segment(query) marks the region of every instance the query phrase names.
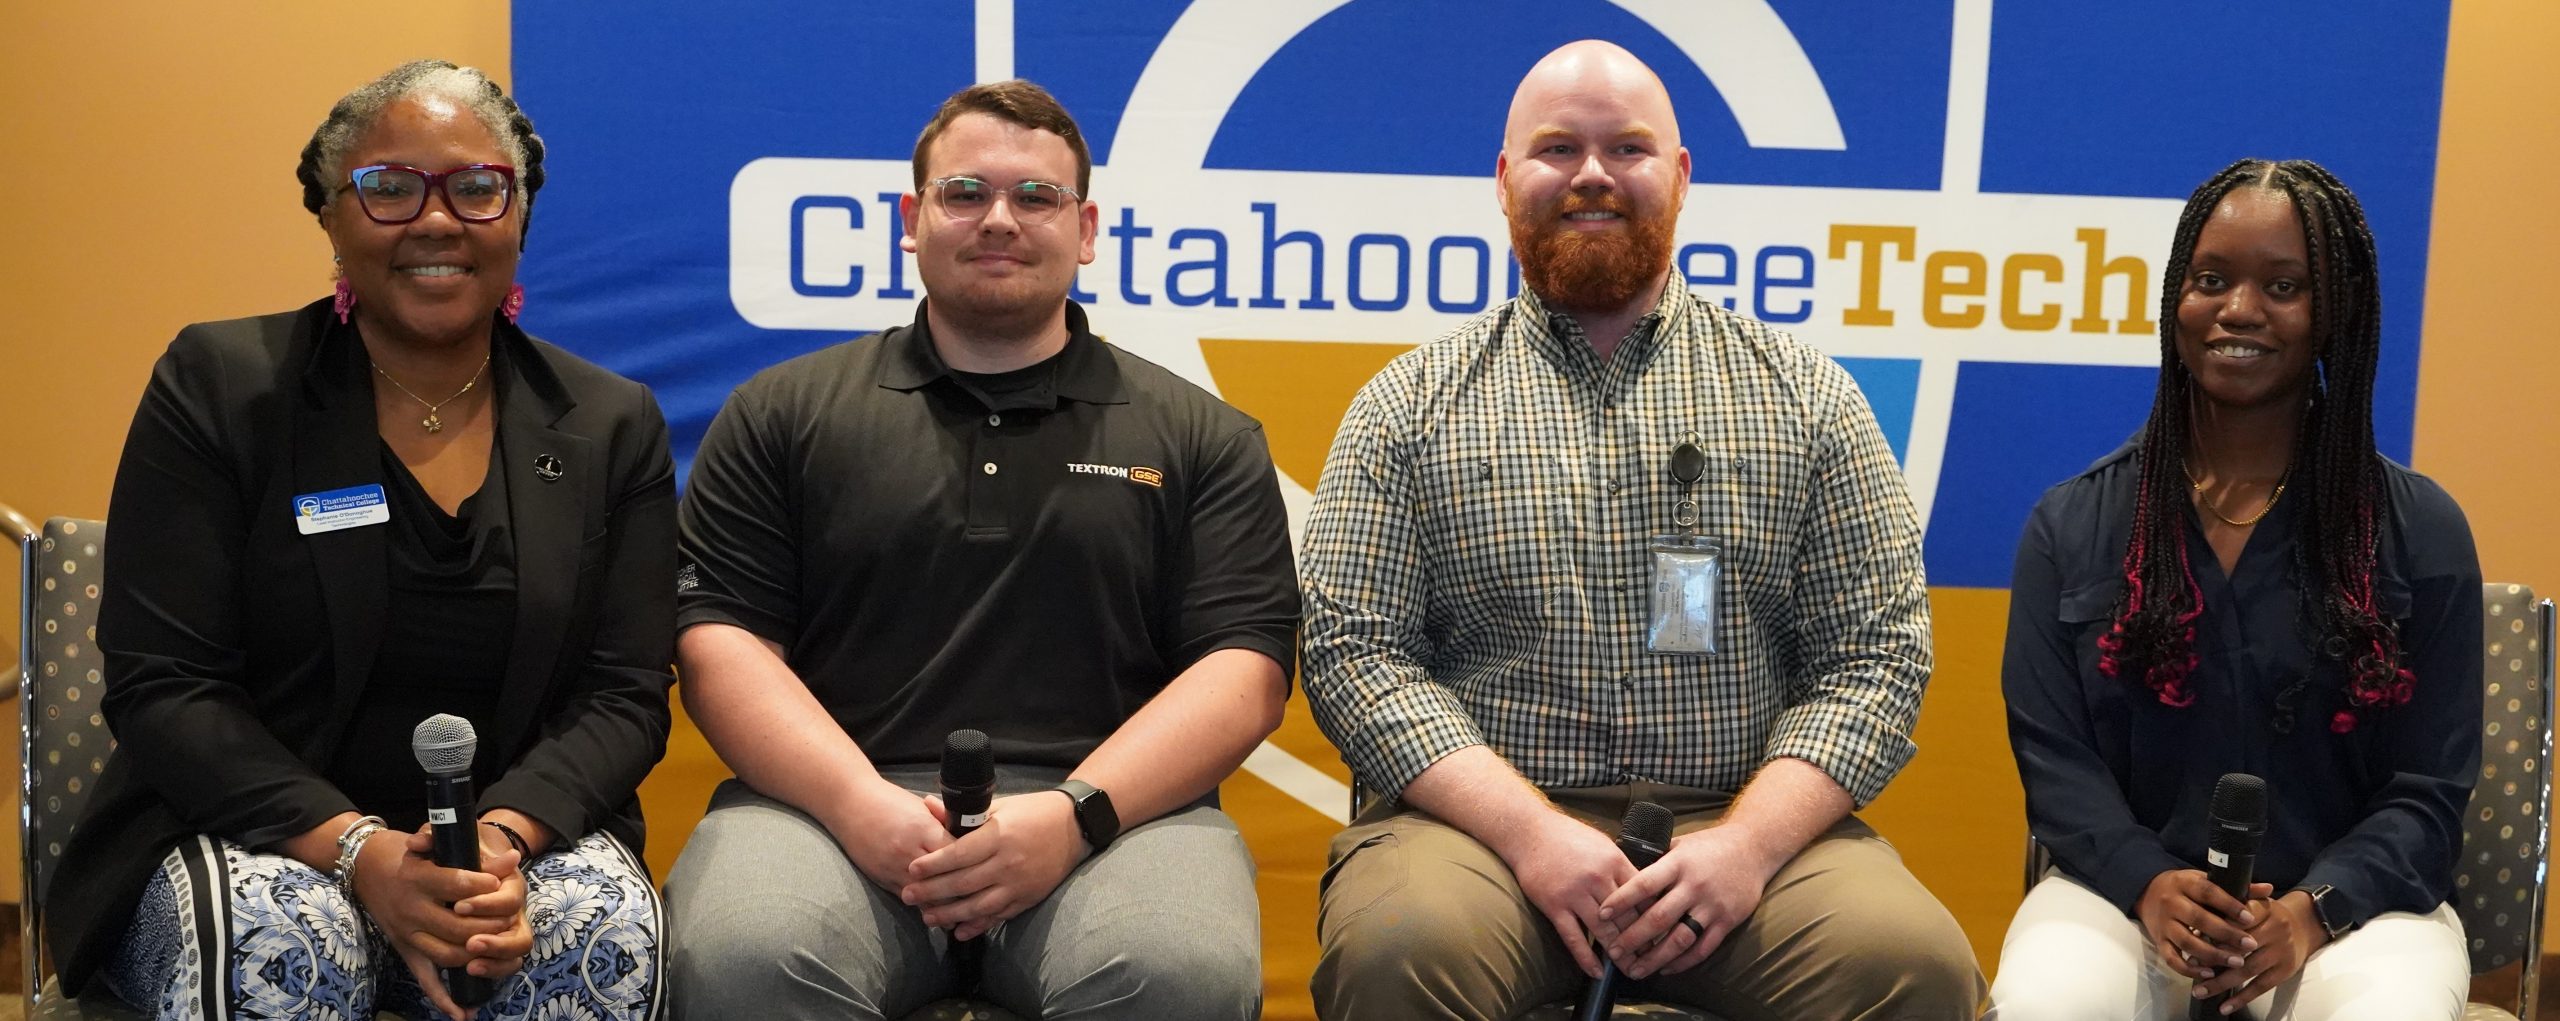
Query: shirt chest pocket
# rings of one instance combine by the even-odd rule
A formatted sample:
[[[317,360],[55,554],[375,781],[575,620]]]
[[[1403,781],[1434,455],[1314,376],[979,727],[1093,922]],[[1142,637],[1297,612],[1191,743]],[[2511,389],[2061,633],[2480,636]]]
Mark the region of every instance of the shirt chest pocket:
[[[1416,515],[1429,574],[1446,590],[1447,604],[1527,616],[1542,613],[1549,596],[1564,584],[1557,568],[1571,552],[1559,547],[1573,540],[1574,490],[1563,469],[1546,456],[1524,452],[1445,457],[1423,463],[1417,470]]]
[[[2069,637],[2079,677],[2087,678],[2104,677],[2099,668],[2100,650],[2097,642],[2112,629],[2116,602],[2123,588],[2120,579],[2104,578],[2066,589],[2059,599],[2058,615],[2064,634]],[[2140,680],[2128,677],[2118,679],[2138,687]],[[2121,699],[2109,700],[2120,707]]]

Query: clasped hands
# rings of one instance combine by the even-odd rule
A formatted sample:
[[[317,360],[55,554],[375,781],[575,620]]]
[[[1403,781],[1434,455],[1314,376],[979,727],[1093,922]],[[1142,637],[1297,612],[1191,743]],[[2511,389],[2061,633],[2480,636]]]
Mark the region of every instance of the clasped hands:
[[[972,940],[1044,900],[1090,852],[1075,821],[1072,800],[1057,791],[1040,791],[994,798],[986,822],[963,839],[948,835],[947,814],[938,795],[921,798],[883,780],[859,791],[844,822],[829,827],[848,857],[867,878],[919,910],[926,925],[950,929],[955,940]]]
[[[2221,1010],[2227,1015],[2297,976],[2310,955],[2328,942],[2327,932],[2315,916],[2308,895],[2298,891],[2276,898],[2271,884],[2251,883],[2246,905],[2218,887],[2201,870],[2187,869],[2162,872],[2151,881],[2136,906],[2137,921],[2166,969],[2195,980],[2193,996],[2202,998],[2230,993]]]
[[[1785,862],[1752,845],[1737,828],[1719,825],[1676,837],[1662,859],[1639,872],[1606,833],[1561,813],[1551,813],[1498,848],[1532,906],[1547,918],[1584,974],[1597,979],[1602,968],[1591,944],[1596,940],[1623,975],[1636,979],[1681,973],[1704,961],[1756,908],[1768,881]]]
[[[535,943],[525,915],[527,892],[518,853],[493,828],[481,827],[481,871],[439,867],[431,857],[434,845],[431,826],[407,834],[380,832],[364,842],[355,871],[357,901],[386,935],[432,1005],[450,1018],[469,1018],[474,1013],[453,1003],[437,972],[438,967],[465,969],[468,973],[498,982],[518,972]]]

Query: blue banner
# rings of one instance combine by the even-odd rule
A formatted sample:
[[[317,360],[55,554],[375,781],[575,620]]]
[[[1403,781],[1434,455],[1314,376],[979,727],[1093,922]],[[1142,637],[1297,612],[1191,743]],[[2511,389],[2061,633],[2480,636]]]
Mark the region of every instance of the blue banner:
[[[1103,234],[1077,288],[1099,332],[1220,392],[1267,423],[1293,508],[1301,510],[1343,401],[1396,347],[1425,342],[1518,289],[1490,175],[1512,86],[1539,55],[1572,38],[1607,37],[1638,53],[1667,81],[1696,167],[1676,267],[1692,290],[1790,330],[1848,365],[1879,414],[1927,521],[1932,583],[2004,588],[2020,522],[2040,491],[2111,449],[2139,427],[2156,373],[2159,270],[2182,199],[2197,182],[2242,155],[2320,159],[2359,192],[2381,249],[2386,335],[2376,425],[2386,454],[2408,457],[2448,4],[2028,2],[1980,0],[1310,0],[981,1],[706,4],[518,5],[514,17],[517,93],[551,148],[525,266],[528,327],[656,388],[684,458],[734,385],[778,360],[912,318],[919,293],[894,214],[916,135],[944,96],[977,80],[1025,76],[1056,92],[1091,138]]]

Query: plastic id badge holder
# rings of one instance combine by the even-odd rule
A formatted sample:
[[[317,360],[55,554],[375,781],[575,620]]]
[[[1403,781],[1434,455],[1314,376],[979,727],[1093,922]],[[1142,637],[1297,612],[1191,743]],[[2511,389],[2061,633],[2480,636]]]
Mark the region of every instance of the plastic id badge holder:
[[[1705,457],[1695,442],[1683,442],[1673,453],[1669,471],[1680,492],[1673,513],[1674,533],[1653,535],[1648,541],[1651,576],[1650,618],[1647,633],[1647,649],[1656,654],[1698,656],[1713,655],[1718,651],[1717,632],[1721,595],[1723,542],[1718,537],[1697,535],[1698,509],[1692,489],[1703,474]]]

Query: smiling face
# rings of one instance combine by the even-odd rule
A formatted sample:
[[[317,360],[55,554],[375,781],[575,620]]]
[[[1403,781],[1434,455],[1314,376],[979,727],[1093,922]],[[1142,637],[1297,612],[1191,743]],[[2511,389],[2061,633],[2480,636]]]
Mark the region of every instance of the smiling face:
[[[356,303],[355,318],[368,336],[400,343],[447,346],[484,338],[497,308],[515,281],[525,205],[520,195],[501,219],[480,224],[458,220],[440,191],[429,196],[418,218],[404,224],[379,224],[366,215],[355,192],[341,179],[320,217]],[[509,162],[494,135],[470,110],[436,95],[422,94],[390,103],[347,152],[347,168],[398,163],[435,173],[470,164]]]
[[[2281,191],[2243,185],[2226,194],[2198,232],[2177,311],[2177,352],[2205,400],[2236,409],[2299,401],[2309,387],[2321,346],[2312,334],[2312,273],[2301,221],[2288,197]]]
[[[901,200],[906,233],[901,245],[916,255],[929,302],[942,314],[969,322],[1010,323],[1039,319],[1062,310],[1078,267],[1093,260],[1099,206],[1084,200],[1040,223],[1024,223],[1012,198],[992,202],[980,213],[955,213],[931,187]],[[922,174],[927,179],[968,176],[1005,193],[1027,181],[1074,187],[1078,171],[1077,154],[1062,136],[983,113],[968,113],[953,120],[928,148]]]
[[[1527,286],[1550,304],[1568,311],[1613,312],[1649,298],[1668,270],[1674,229],[1687,192],[1690,164],[1666,90],[1652,73],[1626,51],[1604,43],[1571,43],[1545,58],[1523,81],[1514,99],[1497,165],[1498,191]]]

